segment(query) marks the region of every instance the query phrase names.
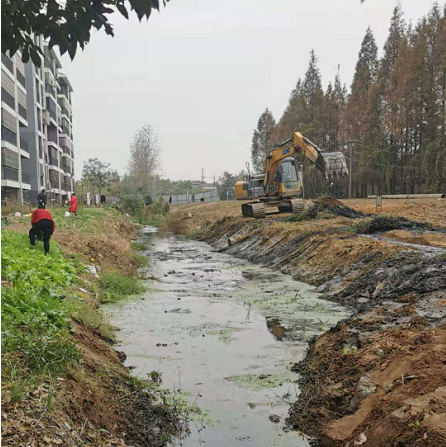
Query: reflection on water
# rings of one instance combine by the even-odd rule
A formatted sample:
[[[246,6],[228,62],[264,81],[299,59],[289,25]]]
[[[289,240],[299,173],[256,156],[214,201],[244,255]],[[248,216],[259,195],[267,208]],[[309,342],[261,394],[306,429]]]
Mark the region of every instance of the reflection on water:
[[[266,322],[268,330],[270,331],[273,336],[275,340],[282,341],[282,340],[285,336],[285,334],[287,330],[284,326],[281,325],[280,321],[276,318],[270,318],[266,317]]]

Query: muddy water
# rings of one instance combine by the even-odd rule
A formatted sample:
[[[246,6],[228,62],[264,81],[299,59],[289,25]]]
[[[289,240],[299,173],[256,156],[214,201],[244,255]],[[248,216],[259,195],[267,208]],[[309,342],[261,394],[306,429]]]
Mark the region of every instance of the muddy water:
[[[191,436],[178,442],[177,446],[309,446],[309,442],[297,433],[284,431],[283,426],[290,404],[298,397],[298,389],[294,382],[299,377],[290,371],[289,366],[303,358],[310,338],[328,328],[347,315],[341,307],[319,299],[311,286],[294,281],[290,277],[214,251],[207,244],[172,236],[160,236],[147,227],[143,239],[149,248],[145,253],[150,259],[150,273],[160,280],[151,282],[150,290],[141,297],[107,308],[113,324],[120,328],[118,349],[127,354],[126,366],[134,367],[133,373],[142,378],[152,371],[162,372],[163,386],[186,392],[190,401],[197,404],[209,414],[190,423]],[[276,420],[280,417],[280,422],[274,423],[269,418]]]

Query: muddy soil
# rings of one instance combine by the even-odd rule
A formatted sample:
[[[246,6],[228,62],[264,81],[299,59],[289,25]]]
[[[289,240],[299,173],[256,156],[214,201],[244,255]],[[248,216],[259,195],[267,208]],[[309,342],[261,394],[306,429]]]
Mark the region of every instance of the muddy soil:
[[[414,219],[408,204],[400,214],[402,218],[371,216],[351,218],[323,212],[311,219],[295,223],[287,221],[288,217],[259,220],[238,218],[235,206],[224,205],[225,211],[212,212],[210,205],[187,210],[191,215],[182,215],[180,209],[176,213],[174,228],[207,242],[220,251],[290,274],[294,279],[318,286],[316,290],[325,298],[348,307],[354,314],[323,335],[315,338],[303,362],[296,362],[292,369],[300,374],[299,382],[301,394],[291,409],[288,422],[292,427],[318,439],[321,446],[441,446],[446,445],[446,402],[445,345],[446,297],[445,204],[431,202]],[[228,247],[228,238],[240,241]],[[359,211],[371,212],[364,205]],[[367,234],[361,234],[361,227],[367,229]]]
[[[152,262],[147,274],[158,279],[152,283],[151,290],[142,297],[117,305],[107,306],[112,323],[121,329],[118,335],[119,347],[127,356],[126,365],[132,367],[135,375],[142,378],[156,370],[163,376],[163,386],[187,393],[187,399],[198,404],[204,412],[190,423],[191,435],[177,445],[182,446],[210,445],[215,446],[309,446],[308,440],[294,431],[284,430],[290,404],[295,401],[299,392],[296,383],[299,375],[291,370],[291,360],[303,359],[308,348],[308,341],[333,326],[347,315],[342,307],[320,299],[312,286],[295,281],[291,277],[215,251],[207,244],[178,237],[149,233],[142,239],[148,246],[146,253]]]

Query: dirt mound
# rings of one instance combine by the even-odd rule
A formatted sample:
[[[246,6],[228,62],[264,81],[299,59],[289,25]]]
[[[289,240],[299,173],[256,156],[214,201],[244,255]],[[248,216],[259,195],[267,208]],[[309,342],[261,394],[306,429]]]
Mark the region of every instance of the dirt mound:
[[[364,446],[407,445],[446,445],[446,400],[444,366],[446,359],[446,326],[431,328],[418,316],[410,304],[398,309],[377,309],[359,319],[355,317],[339,324],[335,329],[323,335],[313,344],[305,361],[292,368],[304,375],[300,382],[302,390],[299,400],[291,407],[288,422],[295,428],[319,437],[322,446],[352,446],[360,440],[366,440]],[[404,314],[410,323],[389,330],[370,332],[376,321],[400,318]]]
[[[360,234],[373,234],[375,233],[401,229],[412,229],[425,230],[434,229],[431,225],[424,223],[417,222],[409,220],[403,217],[391,216],[377,216],[359,223],[356,227],[356,232]],[[440,228],[439,231],[443,231]]]
[[[316,219],[317,217],[328,213],[336,217],[343,217],[355,219],[358,218],[365,217],[365,214],[346,206],[336,198],[332,197],[322,197],[324,198],[317,199],[313,201],[313,205],[309,207],[297,216],[292,216],[287,220],[291,222],[297,222]]]

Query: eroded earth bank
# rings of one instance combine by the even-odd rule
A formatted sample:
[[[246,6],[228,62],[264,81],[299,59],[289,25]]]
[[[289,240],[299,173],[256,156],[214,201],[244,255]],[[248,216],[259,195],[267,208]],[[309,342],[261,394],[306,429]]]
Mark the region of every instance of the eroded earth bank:
[[[273,216],[260,220],[242,218],[238,203],[200,204],[176,207],[168,224],[168,230],[207,242],[219,251],[290,275],[295,280],[314,285],[323,298],[346,307],[352,315],[343,319],[323,334],[313,338],[305,358],[290,358],[293,371],[298,373],[300,396],[289,408],[288,426],[318,440],[320,446],[446,446],[446,204],[444,200],[418,201],[389,201],[384,209],[391,215],[374,215],[373,201],[354,201],[341,203],[335,199],[317,201],[312,210],[296,219],[289,216]]]

